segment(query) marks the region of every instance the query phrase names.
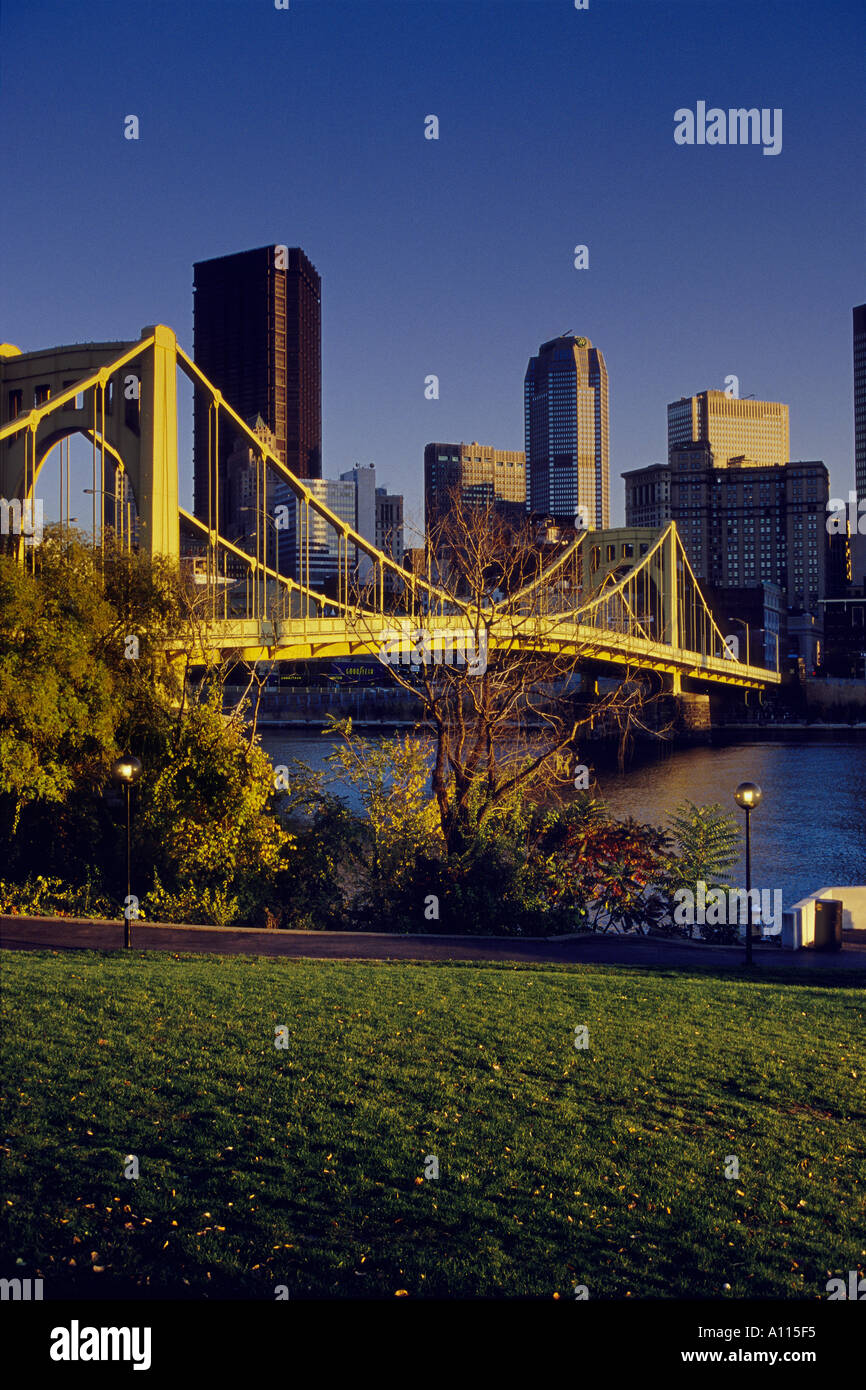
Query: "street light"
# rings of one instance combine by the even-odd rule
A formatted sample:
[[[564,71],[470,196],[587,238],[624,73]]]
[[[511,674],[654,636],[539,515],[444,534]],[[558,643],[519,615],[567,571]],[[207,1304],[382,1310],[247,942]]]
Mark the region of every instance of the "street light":
[[[115,502],[120,502],[122,507],[126,507],[127,523],[127,536],[131,544],[132,520],[132,499],[126,498],[111,490],[105,489],[90,489],[86,488],[82,490],[85,495],[98,496],[105,496],[113,498]],[[123,531],[123,521],[121,516],[121,536]]]
[[[239,513],[251,512],[257,517],[262,516],[266,524],[268,524],[273,528],[275,536],[276,557],[277,561],[276,567],[279,572],[279,533],[280,529],[277,525],[276,520],[266,512],[260,512],[257,508],[246,505],[239,507]],[[258,534],[257,530],[247,533],[250,539],[255,538]],[[267,530],[264,534],[265,546],[265,550],[267,547]],[[265,553],[265,564],[267,564],[267,556]]]
[[[263,557],[265,570],[268,566],[267,545],[268,537],[267,524],[273,528],[275,540],[275,563],[274,567],[278,576],[280,572],[280,540],[279,533],[280,529],[277,525],[275,519],[266,512],[262,512],[256,507],[245,505],[239,508],[239,513],[250,512],[257,517],[262,516],[266,524],[262,538],[263,542]],[[265,573],[262,580],[263,588],[263,607],[267,608],[267,577]],[[258,530],[254,530],[245,534],[245,538],[258,540],[259,536]]]
[[[753,911],[751,893],[751,863],[750,814],[758,805],[762,798],[762,790],[756,783],[745,782],[738,785],[734,794],[735,801],[745,811],[746,833],[746,881],[748,918],[746,940],[746,967],[752,966],[752,949]]]
[[[729,616],[728,623],[738,623],[745,629],[746,637],[746,665],[750,666],[750,625],[747,621],[735,616]]]
[[[124,913],[124,947],[129,950],[131,943],[131,933],[129,911],[129,900],[131,896],[131,844],[130,821],[130,788],[136,783],[142,772],[142,763],[135,755],[128,755],[115,760],[112,766],[112,777],[119,784],[124,785],[126,797],[127,853],[127,892]]]

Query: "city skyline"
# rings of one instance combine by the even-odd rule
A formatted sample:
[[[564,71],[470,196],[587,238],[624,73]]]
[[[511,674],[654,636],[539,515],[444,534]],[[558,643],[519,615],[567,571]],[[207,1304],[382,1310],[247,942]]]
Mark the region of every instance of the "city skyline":
[[[864,135],[855,57],[866,25],[854,4],[752,8],[614,3],[579,13],[566,4],[394,6],[306,6],[301,1],[286,12],[250,11],[242,32],[208,31],[203,5],[172,14],[170,28],[121,12],[99,13],[105,75],[91,107],[75,101],[74,75],[85,58],[82,13],[48,2],[38,36],[15,7],[3,14],[6,45],[21,55],[5,76],[4,97],[23,135],[8,155],[17,197],[1,214],[10,266],[1,336],[27,351],[54,343],[136,337],[144,323],[167,322],[192,350],[192,263],[269,242],[304,246],[328,288],[323,305],[323,472],[334,477],[357,460],[370,460],[416,522],[422,516],[423,448],[431,439],[490,439],[515,450],[523,443],[522,381],[528,354],[568,325],[603,346],[611,381],[611,521],[624,518],[621,472],[665,458],[665,404],[738,375],[741,394],[790,404],[792,456],[825,459],[836,496],[854,486],[850,312],[862,299],[862,209],[839,220],[838,207],[850,207],[854,148]],[[784,109],[784,148],[772,160],[749,148],[682,148],[674,142],[674,111],[701,96],[723,105]],[[234,74],[254,62],[258,81],[242,115],[205,100],[215,76]],[[548,90],[580,86],[581,102],[560,110],[557,139],[540,145],[527,134]],[[264,182],[268,194],[213,199],[213,169],[219,162],[249,190]],[[83,192],[99,176],[111,180],[114,198],[97,218]],[[270,122],[264,91],[280,72],[286,121]],[[191,438],[181,440],[183,502],[191,503]],[[730,33],[748,18],[751,44],[727,54]],[[140,141],[124,140],[122,119],[131,111],[141,117]],[[527,191],[548,188],[548,212],[541,220]],[[23,78],[36,60],[45,79],[34,94]],[[438,140],[424,139],[427,114],[439,117]],[[46,197],[65,209],[56,225],[45,216]],[[425,378],[439,376],[439,399],[425,399]],[[588,269],[575,269],[577,245],[588,247]],[[812,75],[806,96],[797,75],[807,60]],[[133,42],[138,56],[134,75],[123,58]],[[827,140],[827,129],[846,130],[846,141]],[[619,82],[609,81],[612,51]]]
[[[0,1302],[45,1303],[23,1355],[50,1359],[214,1370],[284,1363],[286,1340],[314,1303],[408,1317],[414,1303],[591,1304],[577,1317],[591,1351],[622,1369],[724,1362],[851,1364],[857,1314],[823,1305],[866,1300],[863,1236],[855,1221],[866,1135],[854,1033],[866,984],[866,231],[863,0],[299,0],[0,1],[4,190],[0,221],[0,791],[6,1223]],[[267,1336],[225,1336],[246,1306]]]

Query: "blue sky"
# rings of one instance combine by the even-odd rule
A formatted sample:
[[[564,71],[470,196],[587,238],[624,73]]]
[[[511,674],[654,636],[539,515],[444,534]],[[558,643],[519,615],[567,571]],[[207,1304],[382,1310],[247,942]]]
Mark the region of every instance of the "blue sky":
[[[331,477],[360,460],[419,513],[424,443],[475,438],[506,448],[523,448],[522,375],[541,341],[567,329],[587,336],[605,353],[610,379],[613,520],[623,520],[622,471],[665,457],[666,402],[738,375],[741,392],[790,404],[792,457],[825,459],[836,492],[853,486],[851,307],[865,300],[863,155],[866,10],[854,1],[591,0],[585,12],[568,0],[408,0],[391,4],[296,0],[283,12],[269,0],[148,0],[148,4],[4,0],[0,22],[4,188],[0,218],[0,337],[28,350],[63,342],[136,337],[144,324],[166,321],[192,350],[192,261],[272,242],[303,246],[323,277],[324,472]],[[770,158],[757,147],[680,147],[673,142],[674,110],[706,104],[783,109],[783,152]],[[123,118],[140,117],[140,141],[123,139]],[[589,245],[590,269],[573,269],[573,247]],[[440,400],[424,400],[424,378],[439,375]],[[439,116],[440,140],[424,140],[426,115]],[[191,498],[191,459],[183,458],[182,498]]]

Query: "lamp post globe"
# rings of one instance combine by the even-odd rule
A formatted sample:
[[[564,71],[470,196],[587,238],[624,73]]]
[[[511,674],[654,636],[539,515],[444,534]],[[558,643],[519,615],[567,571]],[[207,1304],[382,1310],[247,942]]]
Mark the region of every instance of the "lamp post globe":
[[[746,829],[746,876],[747,910],[746,953],[745,964],[751,968],[752,962],[753,910],[751,892],[751,843],[750,820],[751,812],[761,803],[762,791],[759,785],[753,782],[743,782],[737,786],[734,795],[735,802],[745,811]]]
[[[744,782],[738,785],[734,794],[735,801],[743,810],[750,811],[755,809],[762,799],[762,790],[758,784],[751,782]]]
[[[133,755],[126,755],[115,760],[112,765],[112,777],[121,785],[131,786],[138,780],[142,771],[142,764],[139,758]]]
[[[131,895],[131,840],[130,817],[130,789],[138,780],[142,771],[142,764],[139,758],[134,755],[124,755],[113,762],[111,771],[113,779],[125,788],[127,844],[127,892],[124,910],[124,948],[129,949],[131,942],[131,933],[129,911],[129,902]]]

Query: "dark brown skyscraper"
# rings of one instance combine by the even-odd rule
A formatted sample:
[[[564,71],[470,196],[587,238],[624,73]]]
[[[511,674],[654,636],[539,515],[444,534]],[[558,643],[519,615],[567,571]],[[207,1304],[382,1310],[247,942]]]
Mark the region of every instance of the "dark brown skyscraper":
[[[853,307],[854,410],[855,432],[855,483],[859,501],[866,498],[866,304]]]
[[[272,245],[194,264],[194,360],[243,420],[259,415],[276,436],[279,456],[298,477],[321,478],[321,279],[302,249]],[[195,416],[195,514],[207,519],[207,405],[197,397]],[[225,462],[233,446],[227,431],[220,444],[220,494],[224,498]]]

